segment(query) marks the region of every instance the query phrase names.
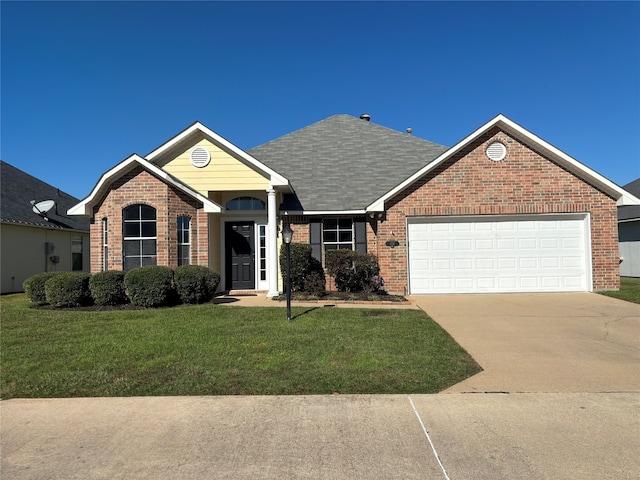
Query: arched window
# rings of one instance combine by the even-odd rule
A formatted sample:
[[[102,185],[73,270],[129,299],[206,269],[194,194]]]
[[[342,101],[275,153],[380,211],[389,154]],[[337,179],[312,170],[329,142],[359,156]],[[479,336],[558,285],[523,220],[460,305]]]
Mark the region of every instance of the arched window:
[[[141,204],[136,204],[123,209],[123,266],[125,271],[142,266],[152,265],[156,265],[157,261],[156,243],[157,239],[156,218],[156,209],[150,206]]]
[[[226,207],[227,210],[257,211],[266,209],[265,202],[259,199],[252,197],[237,197],[227,202]]]

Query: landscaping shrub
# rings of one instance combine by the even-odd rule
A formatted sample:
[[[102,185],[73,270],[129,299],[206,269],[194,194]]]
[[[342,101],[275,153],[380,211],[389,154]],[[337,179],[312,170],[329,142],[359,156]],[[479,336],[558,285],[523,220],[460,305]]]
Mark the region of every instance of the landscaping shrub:
[[[316,259],[312,257],[312,246],[308,244],[291,243],[291,247],[290,270],[291,292],[323,293],[325,289],[325,282],[324,271],[320,262]],[[280,252],[280,266],[284,281],[286,285],[286,245],[282,244]]]
[[[26,279],[23,283],[23,288],[30,301],[37,304],[47,304],[45,286],[46,281],[63,272],[45,272],[43,273],[36,274]]]
[[[95,304],[100,306],[113,305],[119,305],[129,303],[126,291],[124,280],[125,272],[121,271],[111,270],[96,273],[90,277],[89,284],[90,292]]]
[[[303,281],[303,291],[312,294],[322,294],[326,289],[326,280],[324,270],[320,261],[313,257],[311,257],[309,270]]]
[[[45,282],[45,287],[46,301],[51,305],[55,307],[77,307],[91,305],[92,301],[89,285],[90,274],[85,272],[61,272]]]
[[[179,298],[182,303],[197,304],[210,301],[213,297],[220,282],[220,275],[216,272],[206,267],[197,265],[186,265],[177,267],[174,271],[174,282],[176,291]]]
[[[384,281],[379,275],[379,266],[377,256],[370,254],[359,254],[355,251],[344,249],[330,250],[325,253],[325,264],[328,272],[334,279],[336,287],[339,291],[350,292],[373,292],[377,291],[384,285]]]
[[[173,288],[173,270],[166,266],[159,266],[144,266],[128,271],[125,275],[124,279],[129,299],[133,305],[145,307],[158,307],[169,304],[172,300]]]

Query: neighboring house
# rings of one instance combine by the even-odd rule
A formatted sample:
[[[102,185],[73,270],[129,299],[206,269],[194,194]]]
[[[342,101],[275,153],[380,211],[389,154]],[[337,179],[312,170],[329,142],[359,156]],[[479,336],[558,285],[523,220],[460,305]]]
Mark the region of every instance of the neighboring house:
[[[618,228],[619,240],[620,262],[620,275],[630,277],[640,277],[640,206],[623,206],[618,208]],[[622,187],[636,197],[640,197],[640,178]]]
[[[91,218],[92,270],[125,269],[156,263],[172,266],[187,263],[206,265],[221,273],[223,290],[259,290],[275,296],[279,291],[278,252],[282,224],[292,224],[295,242],[312,244],[314,256],[322,261],[327,250],[343,247],[377,255],[387,291],[394,293],[543,292],[618,289],[619,281],[616,205],[640,205],[639,199],[500,114],[449,148],[371,123],[368,116],[336,115],[245,152],[197,122],[145,156],[132,155],[102,175],[89,195],[67,213]]]
[[[22,284],[28,277],[38,273],[50,271],[89,271],[89,219],[66,215],[68,210],[80,200],[0,160],[0,183],[1,201],[0,205],[1,293],[7,293],[23,291]]]

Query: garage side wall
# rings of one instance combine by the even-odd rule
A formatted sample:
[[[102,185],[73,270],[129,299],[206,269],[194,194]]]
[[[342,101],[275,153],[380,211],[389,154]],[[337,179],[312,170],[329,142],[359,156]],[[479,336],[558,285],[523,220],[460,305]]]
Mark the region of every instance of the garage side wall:
[[[573,213],[590,213],[593,290],[618,290],[619,284],[616,201],[499,129],[495,128],[386,203],[387,212],[377,227],[377,241],[375,246],[387,290],[393,293],[406,293],[408,288],[407,235],[406,218],[412,216],[438,216]],[[506,157],[501,161],[491,161],[484,152],[493,141],[501,141],[507,148]],[[400,244],[394,248],[384,245],[388,240],[395,240]]]
[[[106,217],[108,228],[108,270],[123,270],[122,231],[122,209],[133,204],[145,204],[155,208],[157,217],[157,264],[176,267],[178,259],[177,216],[189,216],[191,223],[191,263],[208,266],[207,215],[197,201],[172,188],[143,169],[139,167],[124,175],[112,184],[108,193],[100,204],[94,209],[91,227],[91,272],[95,273],[103,270],[103,258],[102,219]]]

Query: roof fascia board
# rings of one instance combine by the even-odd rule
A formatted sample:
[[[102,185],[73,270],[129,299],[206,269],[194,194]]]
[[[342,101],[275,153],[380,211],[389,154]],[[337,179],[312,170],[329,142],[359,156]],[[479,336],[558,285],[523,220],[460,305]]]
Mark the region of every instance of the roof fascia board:
[[[303,215],[307,216],[322,215],[363,215],[367,213],[366,210],[358,210],[336,211],[304,211],[296,210],[298,211],[286,210],[282,210],[282,215]]]
[[[182,142],[195,133],[200,132],[233,154],[242,161],[250,165],[269,178],[272,187],[276,187],[289,186],[289,181],[285,178],[265,165],[261,162],[233,144],[211,130],[199,122],[195,123],[144,157],[148,160],[153,161],[165,152]]]
[[[515,136],[530,146],[543,151],[555,161],[581,178],[596,186],[617,200],[617,206],[630,205],[640,205],[640,200],[612,182],[542,139],[501,114],[500,114],[473,132],[400,184],[366,207],[366,211],[384,211],[384,203],[448,159],[490,129],[496,126]]]
[[[221,206],[173,178],[167,172],[136,154],[134,154],[129,157],[102,175],[100,179],[90,194],[82,201],[67,211],[67,215],[90,216],[94,201],[101,196],[100,194],[115,180],[134,168],[138,164],[166,183],[176,188],[203,203],[204,211],[210,213],[219,213],[223,210]]]

